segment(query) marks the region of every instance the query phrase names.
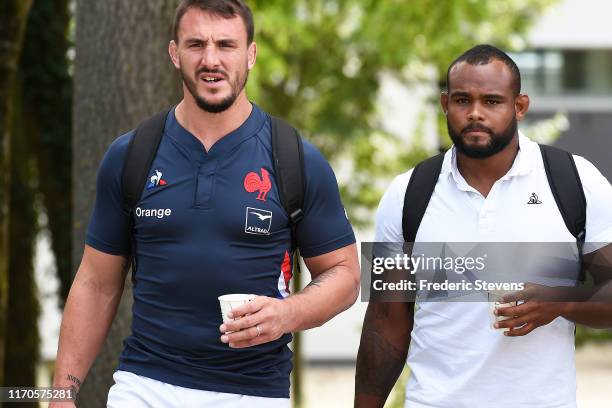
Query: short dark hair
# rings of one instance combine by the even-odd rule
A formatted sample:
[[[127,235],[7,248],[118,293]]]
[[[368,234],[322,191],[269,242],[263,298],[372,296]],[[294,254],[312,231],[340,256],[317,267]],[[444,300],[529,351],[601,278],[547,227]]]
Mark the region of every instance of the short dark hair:
[[[468,50],[454,60],[450,65],[447,71],[446,82],[447,90],[450,90],[449,74],[452,68],[460,62],[465,62],[471,65],[485,65],[489,63],[494,59],[502,62],[510,69],[513,79],[512,87],[515,96],[519,95],[521,91],[521,77],[520,72],[515,62],[504,52],[500,49],[488,44],[479,44]]]
[[[178,44],[178,33],[180,21],[189,8],[196,7],[202,10],[228,19],[237,16],[241,17],[245,25],[247,34],[247,44],[252,44],[254,37],[254,25],[252,13],[249,7],[240,0],[182,0],[176,10],[174,19],[173,28],[174,39]]]

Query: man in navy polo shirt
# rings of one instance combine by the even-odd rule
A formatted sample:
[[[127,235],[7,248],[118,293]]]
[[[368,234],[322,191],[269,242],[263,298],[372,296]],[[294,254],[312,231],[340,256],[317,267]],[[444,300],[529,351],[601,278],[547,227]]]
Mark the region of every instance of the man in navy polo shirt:
[[[121,174],[126,153],[133,131],[118,138],[110,147],[99,169],[95,207],[87,234],[85,251],[65,308],[54,382],[55,386],[79,387],[103,343],[121,296],[132,234],[135,242],[136,262],[132,333],[125,341],[114,385],[109,392],[108,407],[152,407],[217,406],[288,407],[291,353],[287,346],[293,332],[319,326],[354,303],[359,289],[359,270],[354,235],[343,208],[332,168],[312,145],[304,141],[305,185],[304,219],[297,225],[294,238],[314,280],[302,291],[289,296],[293,247],[288,217],[279,198],[278,185],[272,161],[270,116],[248,101],[243,87],[256,58],[252,16],[248,7],[238,0],[183,0],[176,11],[174,37],[169,46],[170,59],[183,76],[184,99],[168,114],[165,130],[144,191],[134,211],[134,227],[131,233],[121,187]],[[258,295],[251,303],[234,311],[235,322],[223,326],[217,296],[231,293],[252,293]]]

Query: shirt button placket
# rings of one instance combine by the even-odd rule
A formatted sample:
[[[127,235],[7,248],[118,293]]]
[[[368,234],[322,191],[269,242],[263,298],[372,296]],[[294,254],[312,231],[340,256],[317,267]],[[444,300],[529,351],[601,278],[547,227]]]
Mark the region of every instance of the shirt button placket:
[[[490,231],[491,215],[491,211],[488,204],[489,204],[486,200],[482,207],[479,213],[478,219],[479,231],[480,234],[488,234]]]
[[[212,197],[214,186],[215,171],[216,163],[213,161],[206,160],[198,166],[196,187],[195,206],[198,208],[209,208]]]

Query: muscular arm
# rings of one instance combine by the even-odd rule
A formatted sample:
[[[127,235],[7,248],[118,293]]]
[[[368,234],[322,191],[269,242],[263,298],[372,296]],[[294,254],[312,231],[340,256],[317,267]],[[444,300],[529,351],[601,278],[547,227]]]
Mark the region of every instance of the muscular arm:
[[[365,315],[358,354],[355,381],[355,408],[382,408],[401,372],[405,363],[410,341],[413,322],[414,303],[370,301]]]
[[[237,348],[251,346],[275,340],[284,334],[316,327],[321,325],[353,304],[357,298],[359,292],[360,272],[355,243],[345,247],[317,257],[306,258],[305,262],[313,278],[310,284],[301,291],[283,300],[260,296],[251,302],[233,310],[234,317],[245,316],[223,325],[219,328],[222,333],[233,332],[221,335],[221,341]]]
[[[574,322],[594,328],[612,328],[612,286],[608,283],[599,286],[594,289],[576,290],[570,296],[582,298],[584,300],[573,302],[554,300],[550,302],[548,295],[541,296],[541,293],[550,292],[550,288],[542,287],[538,285],[531,285],[517,295],[510,295],[505,298],[509,301],[520,300],[525,302],[517,306],[500,308],[495,312],[500,316],[506,316],[511,318],[496,323],[496,328],[511,328],[503,334],[510,336],[523,336],[537,328],[548,324],[556,318],[560,316]],[[559,296],[557,288],[553,288],[553,298]]]
[[[561,309],[560,315],[571,321],[593,328],[603,329],[606,328],[612,328],[612,303],[598,302],[569,302],[560,305]],[[611,291],[609,287],[607,291]]]
[[[612,244],[585,256],[583,260],[588,271],[593,277],[595,286],[591,288],[548,288],[537,285],[531,285],[523,291],[507,296],[504,301],[525,301],[520,305],[506,308],[498,309],[497,313],[502,316],[507,316],[512,318],[497,323],[499,328],[511,328],[505,335],[512,336],[521,336],[529,333],[538,327],[548,324],[557,317],[561,316],[571,321],[594,328],[612,328]],[[568,301],[568,299],[576,299],[579,301]]]
[[[593,276],[595,287],[587,291],[585,299],[581,302],[568,302],[562,305],[561,316],[571,321],[591,327],[596,328],[612,328],[612,245],[608,245],[600,249],[584,256],[583,260],[589,273]]]
[[[60,332],[59,344],[53,383],[55,387],[73,387],[77,392],[89,369],[102,346],[116,312],[123,291],[126,269],[126,261],[124,257],[106,254],[86,245],[83,257],[70,291],[64,311]]]
[[[295,320],[293,326],[289,331],[300,331],[321,325],[339,313],[349,308],[356,300],[359,293],[360,273],[356,245],[351,245],[320,256],[303,259],[311,274],[313,280],[301,291],[285,300],[290,302]]]

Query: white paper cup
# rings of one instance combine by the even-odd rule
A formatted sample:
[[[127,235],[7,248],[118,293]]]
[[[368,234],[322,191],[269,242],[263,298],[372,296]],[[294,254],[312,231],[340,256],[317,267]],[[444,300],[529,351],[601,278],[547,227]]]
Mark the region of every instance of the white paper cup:
[[[255,299],[256,295],[250,294],[226,294],[218,297],[220,305],[222,318],[224,323],[226,323],[235,320],[235,318],[229,318],[228,313],[234,309],[251,301]]]
[[[508,316],[496,316],[494,313],[495,309],[500,309],[506,307],[516,306],[518,302],[500,303],[503,296],[509,293],[513,293],[510,291],[497,291],[493,292],[487,292],[488,303],[489,307],[490,327],[495,330],[494,323],[512,318]],[[509,331],[511,328],[501,328],[496,330]]]

